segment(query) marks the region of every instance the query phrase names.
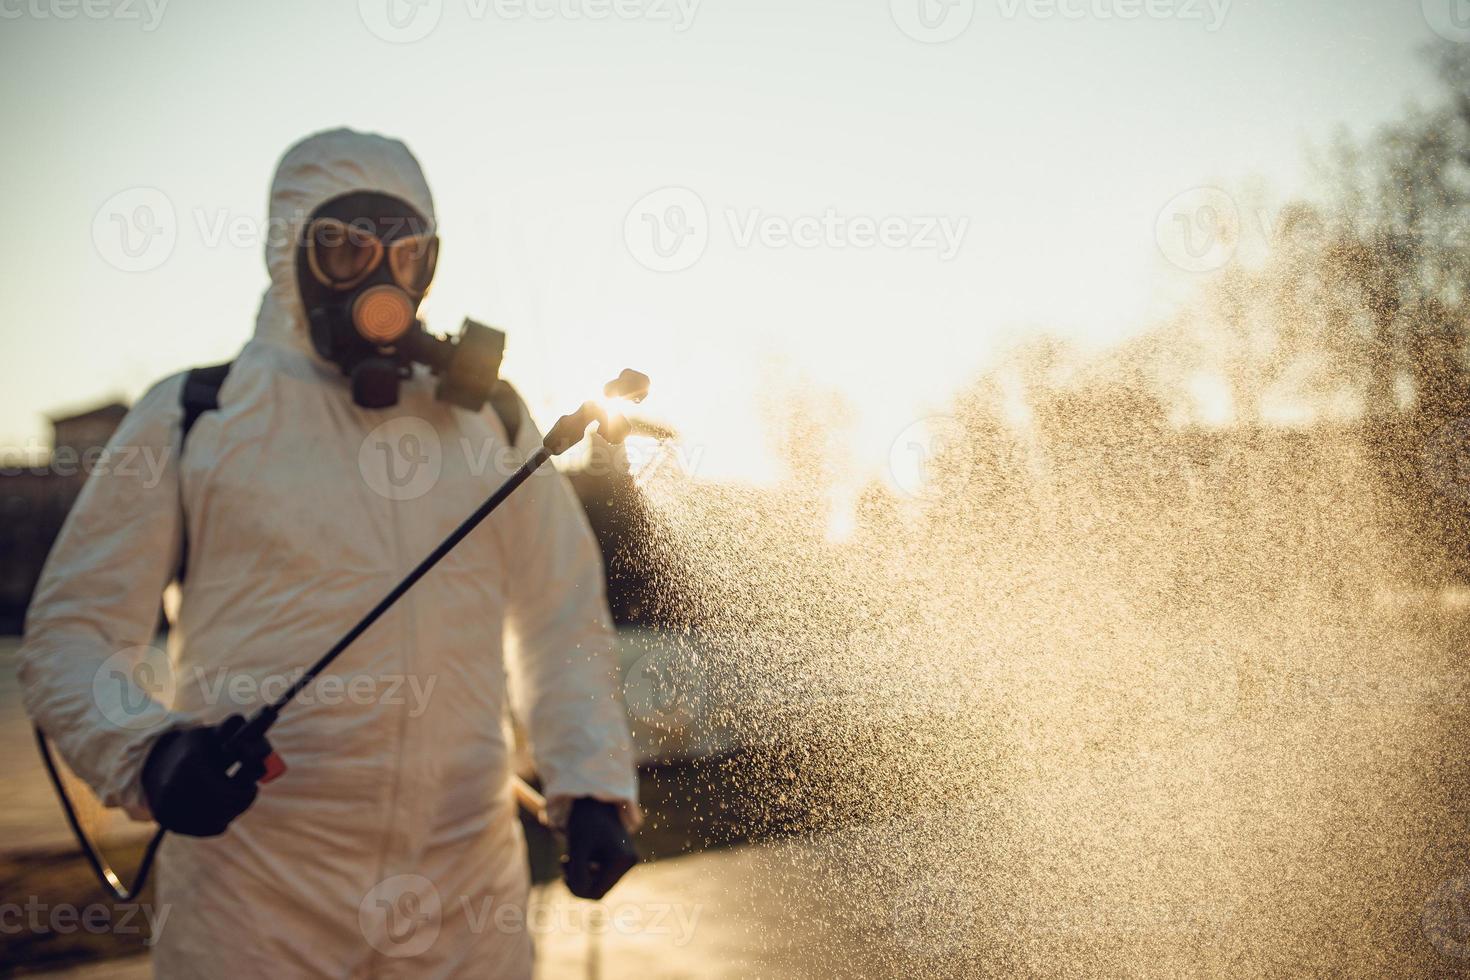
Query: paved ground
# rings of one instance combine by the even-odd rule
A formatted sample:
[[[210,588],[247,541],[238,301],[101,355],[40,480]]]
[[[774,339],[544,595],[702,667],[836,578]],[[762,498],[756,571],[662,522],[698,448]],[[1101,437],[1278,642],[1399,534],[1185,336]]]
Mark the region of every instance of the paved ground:
[[[766,844],[659,861],[638,869],[616,892],[602,928],[557,885],[538,894],[532,922],[541,944],[541,977],[658,980],[669,978],[921,977],[1470,976],[1470,838],[1465,817],[1470,780],[1462,734],[1470,728],[1469,607],[1422,603],[1335,613],[1320,625],[1321,639],[1286,631],[1289,623],[1241,637],[1229,671],[1174,674],[1152,664],[1115,664],[1105,688],[1066,664],[1073,651],[1037,651],[1007,704],[1049,706],[1041,724],[1014,727],[981,807],[974,793],[941,810],[917,788],[889,820],[802,843]],[[710,798],[687,788],[665,798],[665,816],[688,818],[688,836],[709,816]],[[71,975],[136,978],[148,975],[146,958]],[[0,876],[0,894],[60,894],[58,888],[22,878],[17,888]],[[26,781],[0,766],[0,788],[18,798]],[[20,869],[33,875],[61,873],[36,858]],[[10,963],[0,934],[0,976]],[[24,737],[12,714],[6,734]],[[54,806],[39,783],[51,824]]]
[[[813,972],[800,956],[752,951],[752,936],[770,936],[772,923],[764,922],[753,898],[761,888],[749,879],[784,863],[771,847],[701,854],[642,866],[621,884],[611,900],[601,907],[575,900],[559,885],[538,887],[534,893],[533,928],[537,938],[542,977],[638,978],[644,980],[684,977],[804,976]],[[19,640],[0,636],[0,739],[17,749],[0,762],[0,786],[7,799],[0,811],[0,856],[72,852],[76,848],[32,744],[31,727],[21,704],[12,658]],[[147,958],[132,956],[51,975],[88,980],[130,980],[151,976]],[[131,837],[141,838],[152,828],[126,820],[119,812],[111,823],[95,827],[114,848]],[[633,631],[623,634],[622,658],[631,664],[641,656],[649,641]],[[639,746],[644,758],[656,756],[651,747]],[[0,976],[8,965],[0,951]]]
[[[643,866],[628,877],[600,907],[575,900],[559,885],[537,888],[531,918],[538,945],[538,976],[547,980],[594,978],[598,980],[675,980],[679,978],[743,978],[756,976],[772,980],[823,975],[820,952],[812,944],[782,942],[793,910],[785,903],[762,903],[759,910],[750,899],[771,874],[780,875],[786,862],[782,847],[765,846],[701,854]],[[152,975],[146,957],[135,957],[45,976],[70,980],[145,980]]]
[[[783,865],[777,849],[760,847],[734,851],[714,852],[644,865],[623,882],[607,904],[596,906],[573,899],[559,884],[536,888],[531,922],[537,939],[542,977],[640,978],[782,976],[811,976],[810,957],[750,950],[780,943],[750,940],[773,935],[772,923],[760,921],[767,915],[781,916],[782,909],[757,910],[755,897],[763,887],[750,879]],[[7,799],[0,811],[0,859],[72,853],[76,848],[32,744],[31,727],[22,707],[12,659],[19,639],[0,636],[0,739],[17,749],[0,762],[0,786]],[[144,978],[152,975],[146,957],[130,956],[50,975],[93,980]],[[119,854],[128,838],[140,839],[152,829],[115,813],[107,823],[95,822],[92,829],[107,840],[110,853]],[[633,630],[621,634],[624,665],[635,663],[647,650],[650,640]],[[640,744],[640,755],[645,761],[660,756],[653,745]],[[0,975],[8,975],[5,951],[4,937],[0,935]],[[698,751],[709,746],[677,745],[679,751]],[[134,856],[122,856],[125,868]]]

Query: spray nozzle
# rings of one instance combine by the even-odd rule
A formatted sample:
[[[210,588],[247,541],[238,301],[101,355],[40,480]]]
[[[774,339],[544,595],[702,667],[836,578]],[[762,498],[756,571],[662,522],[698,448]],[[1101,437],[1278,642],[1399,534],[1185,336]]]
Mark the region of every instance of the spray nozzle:
[[[624,399],[636,404],[642,402],[647,396],[651,383],[648,376],[632,369],[624,369],[618,377],[604,386],[604,397],[615,399]]]
[[[630,424],[615,402],[622,401],[639,403],[646,397],[650,386],[650,380],[646,375],[626,368],[618,377],[604,386],[604,401],[586,401],[574,413],[561,417],[543,439],[546,450],[552,455],[559,455],[580,442],[594,421],[598,426],[598,432],[608,443],[619,444],[625,440],[631,429]]]

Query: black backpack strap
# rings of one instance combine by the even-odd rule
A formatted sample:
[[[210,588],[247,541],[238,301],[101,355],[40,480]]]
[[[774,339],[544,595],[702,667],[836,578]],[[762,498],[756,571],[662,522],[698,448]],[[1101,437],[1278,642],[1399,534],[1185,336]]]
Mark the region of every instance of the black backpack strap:
[[[508,382],[501,380],[493,388],[488,400],[492,409],[500,420],[507,434],[509,445],[515,445],[522,423],[523,415],[520,397]]]
[[[190,430],[204,413],[219,408],[219,392],[232,366],[232,362],[191,369],[186,376],[180,397],[182,412],[179,450],[181,456]],[[186,576],[189,548],[186,522],[182,533],[180,558],[175,578],[181,583]]]
[[[183,410],[180,441],[181,450],[189,432],[202,414],[208,411],[216,410],[219,406],[219,392],[232,366],[232,361],[221,364],[194,368],[187,373],[181,395],[181,406]]]

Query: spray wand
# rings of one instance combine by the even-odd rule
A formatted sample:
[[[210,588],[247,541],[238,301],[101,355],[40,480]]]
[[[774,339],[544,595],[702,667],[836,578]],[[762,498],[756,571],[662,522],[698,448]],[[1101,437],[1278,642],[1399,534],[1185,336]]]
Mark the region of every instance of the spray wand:
[[[223,745],[227,758],[238,758],[232,750],[238,744],[264,736],[274,724],[282,710],[425,575],[548,460],[567,451],[582,440],[595,421],[604,440],[616,444],[623,442],[630,428],[624,417],[610,413],[598,402],[588,401],[574,412],[559,419],[544,438],[542,445],[492,494],[462,522],[279,697],[256,710],[238,732]],[[646,397],[651,383],[647,376],[627,368],[604,388],[604,396],[639,403]],[[268,783],[286,772],[285,762],[274,751],[265,761],[266,772],[259,782]],[[533,801],[540,798],[526,785]],[[230,775],[240,766],[238,761],[231,766]]]

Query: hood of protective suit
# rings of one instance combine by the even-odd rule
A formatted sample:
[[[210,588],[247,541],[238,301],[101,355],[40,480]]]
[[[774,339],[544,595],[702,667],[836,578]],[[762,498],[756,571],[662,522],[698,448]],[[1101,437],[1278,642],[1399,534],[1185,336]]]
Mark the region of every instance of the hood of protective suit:
[[[305,352],[324,364],[310,342],[305,313],[296,280],[296,252],[309,216],[324,203],[343,194],[358,191],[374,191],[397,197],[415,208],[433,227],[436,223],[432,197],[420,165],[406,145],[398,140],[343,128],[313,134],[291,147],[279,162],[270,190],[265,258],[271,281],[258,312],[255,334],[257,339],[283,344]]]

